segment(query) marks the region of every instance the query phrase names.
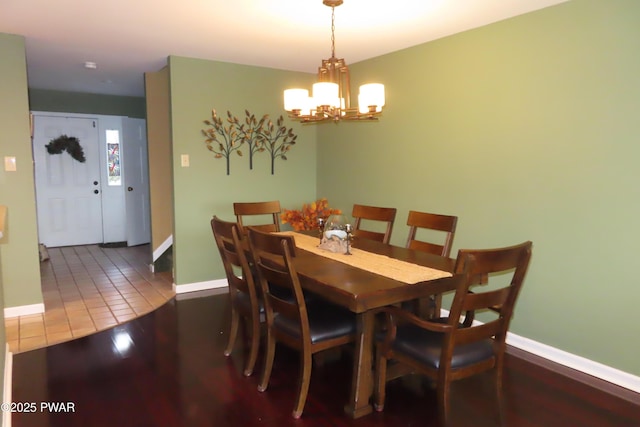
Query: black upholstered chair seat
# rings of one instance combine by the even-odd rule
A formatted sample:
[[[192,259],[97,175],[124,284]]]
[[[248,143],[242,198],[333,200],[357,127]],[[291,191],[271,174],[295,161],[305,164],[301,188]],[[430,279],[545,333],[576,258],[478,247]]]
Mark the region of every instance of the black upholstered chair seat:
[[[355,316],[350,312],[334,305],[316,300],[313,303],[307,304],[311,342],[315,343],[342,336],[355,333],[356,329],[356,325]],[[298,322],[276,314],[274,321],[274,326],[283,332],[296,337],[301,337],[300,326]]]
[[[438,369],[440,366],[442,343],[445,334],[423,329],[412,324],[404,324],[397,327],[396,339],[393,343],[391,347],[394,351],[408,355],[426,365]],[[453,352],[451,363],[453,369],[460,368],[490,358],[494,352],[492,339],[487,339],[469,344],[456,346]]]

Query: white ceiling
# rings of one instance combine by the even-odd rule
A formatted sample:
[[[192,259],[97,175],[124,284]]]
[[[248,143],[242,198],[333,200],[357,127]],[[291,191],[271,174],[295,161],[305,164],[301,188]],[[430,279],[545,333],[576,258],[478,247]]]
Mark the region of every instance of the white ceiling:
[[[166,63],[167,56],[174,55],[223,61],[314,73],[321,59],[330,57],[331,50],[331,9],[318,0],[112,0],[101,2],[86,0],[0,0],[0,32],[25,36],[29,87],[33,88],[132,96],[144,96],[143,73],[161,69]],[[344,4],[335,9],[336,56],[344,58],[349,64],[560,3],[567,0],[344,0]],[[97,70],[83,68],[86,61],[97,62]]]

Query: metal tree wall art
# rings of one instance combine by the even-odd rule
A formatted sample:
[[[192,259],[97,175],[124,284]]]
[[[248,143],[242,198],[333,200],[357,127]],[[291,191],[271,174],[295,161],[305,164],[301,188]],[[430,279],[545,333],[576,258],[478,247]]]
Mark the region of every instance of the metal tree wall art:
[[[270,119],[269,121],[261,134],[265,150],[271,154],[271,174],[274,174],[275,159],[279,157],[283,160],[287,160],[286,154],[296,142],[297,136],[293,132],[292,128],[287,129],[283,124],[283,116],[281,115],[278,119],[275,127]]]
[[[206,120],[203,122],[211,128],[202,130],[206,138],[205,141],[207,148],[215,154],[215,158],[225,158],[227,175],[230,175],[230,156],[234,151],[241,157],[242,153],[239,149],[243,142],[243,138],[238,138],[237,127],[237,118],[233,117],[229,111],[227,112],[228,118],[227,117],[228,126],[225,126],[222,119],[218,117],[215,108],[212,112],[212,120]]]
[[[268,118],[266,114],[258,121],[254,115],[247,110],[245,110],[245,124],[238,126],[238,132],[243,141],[248,145],[249,150],[249,161],[250,169],[253,170],[253,159],[255,152],[264,152],[264,142],[262,137],[262,133],[265,122]],[[237,119],[234,117],[236,125],[238,124]]]
[[[269,152],[271,156],[271,174],[274,174],[276,157],[287,161],[286,154],[295,143],[297,136],[293,132],[293,128],[287,129],[283,125],[284,118],[280,115],[276,127],[266,114],[259,120],[247,110],[245,110],[245,122],[241,124],[237,117],[227,111],[226,125],[217,115],[215,108],[212,112],[212,120],[205,120],[204,123],[211,127],[202,131],[206,138],[205,142],[208,149],[214,153],[216,158],[225,158],[227,166],[227,175],[230,175],[230,156],[235,151],[240,157],[244,154],[240,149],[243,144],[247,144],[249,155],[249,165],[252,170],[254,153]]]

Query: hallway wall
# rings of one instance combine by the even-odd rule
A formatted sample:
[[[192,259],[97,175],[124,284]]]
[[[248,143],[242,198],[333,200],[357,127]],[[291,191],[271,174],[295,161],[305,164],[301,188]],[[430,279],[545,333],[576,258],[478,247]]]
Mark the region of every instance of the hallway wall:
[[[9,156],[16,158],[17,172],[7,172],[0,166],[0,203],[8,206],[8,215],[6,221],[6,232],[0,244],[5,307],[42,305],[42,293],[40,287],[40,280],[33,165],[31,152],[29,110],[27,92],[27,81],[24,37],[0,33],[0,77],[0,130],[0,159]]]

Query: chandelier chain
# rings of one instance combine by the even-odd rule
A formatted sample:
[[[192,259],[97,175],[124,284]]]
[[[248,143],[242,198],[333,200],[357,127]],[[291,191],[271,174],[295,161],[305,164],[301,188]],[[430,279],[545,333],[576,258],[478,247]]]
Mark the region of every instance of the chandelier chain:
[[[331,50],[332,54],[332,58],[335,57],[335,7],[331,6],[332,11],[332,15],[331,22],[332,22],[331,29],[331,41],[332,45]]]

